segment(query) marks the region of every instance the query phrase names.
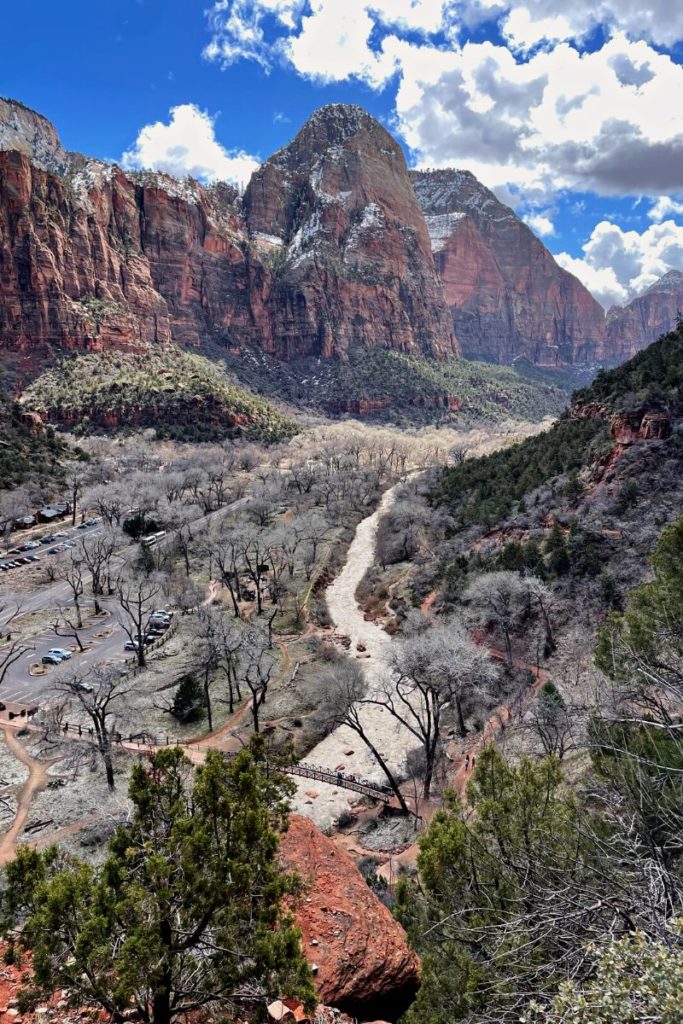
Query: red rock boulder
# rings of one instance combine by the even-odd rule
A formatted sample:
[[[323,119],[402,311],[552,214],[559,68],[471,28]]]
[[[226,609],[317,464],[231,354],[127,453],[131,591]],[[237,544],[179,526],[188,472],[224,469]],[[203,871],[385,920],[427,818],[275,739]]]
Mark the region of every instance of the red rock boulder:
[[[413,999],[419,983],[419,961],[417,955],[409,948],[404,931],[373,893],[350,857],[304,817],[292,814],[289,829],[281,842],[281,857],[284,865],[298,873],[304,881],[305,889],[295,908],[296,918],[303,935],[303,950],[314,971],[314,977],[321,1001],[367,1021],[386,1016],[394,1018],[406,1008]]]

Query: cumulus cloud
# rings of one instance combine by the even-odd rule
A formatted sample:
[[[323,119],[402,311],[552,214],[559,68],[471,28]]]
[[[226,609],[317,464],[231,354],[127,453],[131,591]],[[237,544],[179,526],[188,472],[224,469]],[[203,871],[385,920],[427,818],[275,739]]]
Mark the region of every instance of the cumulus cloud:
[[[215,137],[214,117],[192,104],[184,104],[171,108],[168,123],[158,121],[144,126],[140,131],[132,148],[123,153],[122,164],[127,169],[141,168],[161,171],[177,177],[190,176],[205,182],[224,180],[239,185],[245,183],[260,163],[256,158],[240,150],[232,151],[225,149]]]
[[[669,196],[662,196],[653,204],[648,212],[648,217],[653,221],[658,223],[672,216],[683,216],[683,202],[678,201]]]
[[[523,218],[530,228],[537,234],[543,237],[548,237],[555,234],[555,228],[551,217],[546,213],[527,213]]]
[[[651,0],[645,5],[639,0],[571,0],[525,0],[521,3],[501,3],[496,0],[473,0],[468,5],[471,11],[485,17],[492,12],[501,14],[501,28],[512,44],[522,48],[532,47],[543,41],[560,41],[582,38],[599,26],[628,33],[631,37],[648,39],[660,46],[671,47],[683,37],[683,8],[671,0]]]
[[[512,183],[539,201],[561,188],[579,188],[605,194],[661,194],[683,188],[683,119],[671,98],[683,91],[683,68],[644,42],[633,42],[619,34],[594,51],[582,53],[565,42],[521,60],[507,47],[490,42],[469,43],[434,56],[428,46],[395,41],[403,71],[395,102],[399,128],[421,163],[430,166],[465,165],[491,187]]]
[[[653,224],[642,232],[633,230],[625,231],[611,222],[603,221],[597,224],[583,249],[584,257],[576,259],[565,252],[555,256],[559,264],[577,276],[603,305],[623,304],[646,289],[670,269],[683,270],[683,226],[670,219],[658,224]]]
[[[655,196],[683,189],[683,118],[673,98],[683,93],[683,68],[647,40],[664,47],[683,37],[683,7],[668,0],[650,0],[644,12],[638,0],[528,0],[514,4],[506,0],[281,0],[218,0],[209,13],[211,38],[204,55],[225,65],[242,58],[258,61],[265,69],[280,61],[308,79],[327,82],[357,79],[378,90],[396,81],[395,124],[423,166],[465,165],[493,188],[515,187],[524,189],[530,202],[539,206],[560,188],[583,188],[603,194],[641,194]],[[464,41],[468,23],[498,20],[505,43]],[[606,42],[596,49],[581,51],[576,41],[600,24],[606,31]]]

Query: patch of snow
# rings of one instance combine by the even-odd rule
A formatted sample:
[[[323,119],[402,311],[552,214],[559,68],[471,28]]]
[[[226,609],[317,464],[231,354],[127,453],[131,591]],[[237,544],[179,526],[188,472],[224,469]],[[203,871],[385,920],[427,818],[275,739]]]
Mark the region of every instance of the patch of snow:
[[[165,192],[169,197],[179,199],[185,202],[196,205],[200,204],[201,194],[200,187],[196,181],[189,177],[182,179],[176,179],[164,173],[150,170],[130,171],[126,174],[131,180],[143,187],[155,188]]]
[[[452,234],[456,223],[465,218],[467,214],[463,211],[450,213],[431,215],[426,215],[425,219],[431,243],[432,252],[438,252],[444,249],[448,240]]]
[[[115,172],[115,166],[93,159],[87,161],[84,166],[71,176],[70,181],[76,205],[88,212],[92,212],[94,208],[88,194],[95,189],[100,189],[112,180]]]
[[[281,248],[284,244],[284,240],[279,236],[274,235],[263,232],[256,231],[254,234],[253,239],[258,248],[269,249]]]
[[[383,211],[377,203],[371,202],[363,208],[360,219],[353,225],[347,237],[345,247],[348,250],[354,250],[358,247],[362,235],[366,232],[382,227],[384,223]]]

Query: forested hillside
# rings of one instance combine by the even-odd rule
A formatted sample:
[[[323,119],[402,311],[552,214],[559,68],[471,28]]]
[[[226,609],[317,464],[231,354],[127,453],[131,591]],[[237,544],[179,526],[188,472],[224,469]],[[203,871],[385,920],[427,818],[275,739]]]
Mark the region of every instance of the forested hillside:
[[[683,946],[677,919],[683,910],[683,796],[680,783],[683,753],[683,324],[630,361],[576,394],[570,409],[549,431],[476,460],[462,446],[452,452],[452,465],[426,480],[409,482],[380,524],[378,554],[382,565],[364,585],[369,608],[397,637],[396,667],[438,696],[448,678],[450,699],[434,697],[441,754],[446,800],[419,841],[418,873],[398,885],[396,911],[423,960],[423,985],[404,1024],[441,1024],[462,1019],[475,1024],[679,1021]],[[465,682],[458,677],[467,633],[493,659],[498,673],[468,670]]]

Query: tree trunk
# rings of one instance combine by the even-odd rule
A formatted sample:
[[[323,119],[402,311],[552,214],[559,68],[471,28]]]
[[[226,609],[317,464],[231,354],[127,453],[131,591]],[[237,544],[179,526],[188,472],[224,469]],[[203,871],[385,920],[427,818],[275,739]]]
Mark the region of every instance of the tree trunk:
[[[204,674],[204,683],[203,687],[207,712],[207,717],[209,732],[213,731],[212,714],[212,710],[210,694],[210,686],[209,671],[207,667]]]
[[[467,731],[462,710],[462,704],[460,698],[456,697],[455,702],[458,720],[458,732],[460,737],[463,738],[467,735]]]
[[[410,814],[410,810],[400,789],[391,771],[380,753],[368,738],[360,727],[353,726],[350,722],[346,722],[359,736],[368,747],[384,773],[390,786],[396,797],[402,810],[406,815]]]
[[[254,730],[257,735],[260,731],[259,714],[259,705],[257,696],[256,692],[252,692],[252,714],[254,725]]]
[[[503,630],[505,646],[507,666],[510,671],[513,669],[513,658],[512,645],[509,630],[505,627]]]

